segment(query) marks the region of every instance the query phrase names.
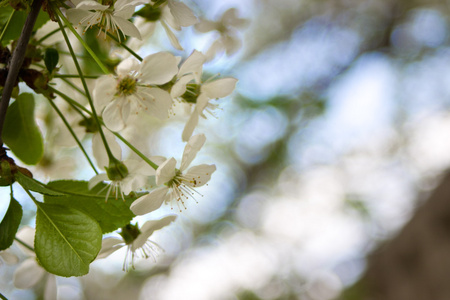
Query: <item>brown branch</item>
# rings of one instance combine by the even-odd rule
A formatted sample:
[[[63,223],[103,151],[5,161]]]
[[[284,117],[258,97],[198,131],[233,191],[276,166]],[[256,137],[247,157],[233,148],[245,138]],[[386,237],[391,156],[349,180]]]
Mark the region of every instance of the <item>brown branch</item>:
[[[3,141],[2,137],[3,127],[13,88],[16,84],[19,72],[24,60],[25,54],[36,20],[41,8],[43,0],[34,0],[29,14],[23,27],[22,32],[12,56],[12,58],[8,67],[8,72],[4,87],[2,92],[0,104],[0,158],[6,156],[6,151],[3,145]]]

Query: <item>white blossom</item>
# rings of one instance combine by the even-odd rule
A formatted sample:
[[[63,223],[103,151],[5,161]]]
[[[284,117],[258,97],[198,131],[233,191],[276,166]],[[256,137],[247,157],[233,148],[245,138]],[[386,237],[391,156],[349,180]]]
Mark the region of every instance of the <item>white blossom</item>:
[[[237,34],[238,29],[244,28],[248,23],[246,19],[237,18],[237,12],[235,8],[231,8],[225,11],[219,21],[202,20],[195,25],[195,29],[203,33],[212,31],[216,31],[219,36],[211,45],[207,51],[206,54],[208,61],[212,59],[220,52],[225,51],[227,55],[231,55],[241,48],[242,43]]]
[[[123,269],[127,271],[130,265],[134,269],[134,261],[136,257],[147,258],[151,256],[155,262],[159,252],[163,250],[158,244],[149,239],[154,232],[168,225],[176,219],[176,215],[170,215],[158,220],[152,220],[145,222],[143,226],[139,229],[137,225],[132,225],[130,224],[122,228],[120,233],[123,238],[108,237],[102,240],[102,247],[96,259],[100,259],[108,257],[109,255],[123,247],[127,246],[127,253],[124,260]]]
[[[165,91],[154,86],[164,84],[171,80],[178,72],[177,59],[171,54],[167,52],[160,52],[145,57],[140,64],[135,60],[131,58],[126,59],[119,64],[117,68],[117,76],[105,75],[97,79],[94,91],[94,104],[97,110],[102,113],[103,121],[108,128],[113,131],[118,131],[124,128],[130,115],[144,112],[160,119],[168,118],[168,112],[172,104],[172,100],[169,94]]]
[[[194,189],[204,185],[210,180],[212,173],[216,170],[216,166],[204,164],[192,167],[185,171],[189,166],[205,142],[206,138],[202,133],[191,137],[185,148],[181,162],[180,168],[176,170],[176,160],[173,158],[168,159],[157,168],[156,173],[156,184],[162,186],[139,198],[133,202],[130,208],[136,215],[143,215],[159,208],[163,202],[171,205],[172,210],[174,200],[181,212],[181,207],[186,208],[185,204],[185,200],[192,198],[195,200],[196,195],[201,195]]]
[[[119,32],[121,32],[125,35],[142,39],[139,31],[133,23],[128,20],[132,17],[136,6],[145,3],[142,1],[118,0],[113,5],[103,5],[93,0],[72,1],[77,7],[67,10],[67,17],[70,22],[76,26],[80,26],[85,27],[84,32],[91,27],[95,25],[99,26],[106,34],[107,32],[116,33],[119,39],[121,39]]]

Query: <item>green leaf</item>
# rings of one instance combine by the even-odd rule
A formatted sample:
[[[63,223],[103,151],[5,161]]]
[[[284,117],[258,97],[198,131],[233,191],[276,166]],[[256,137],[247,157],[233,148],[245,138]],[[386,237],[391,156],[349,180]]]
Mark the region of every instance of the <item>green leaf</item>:
[[[50,73],[54,70],[58,63],[59,59],[59,54],[57,50],[53,48],[47,48],[45,52],[44,59],[45,65],[47,69]]]
[[[11,20],[3,38],[2,43],[3,46],[7,45],[10,41],[18,39],[22,31],[22,29],[25,23],[26,18],[28,14],[26,11],[16,11],[12,19]],[[13,10],[13,7],[4,7],[6,8],[1,8],[0,13],[0,32],[2,31],[9,17]],[[47,13],[41,10],[38,16],[35,24],[33,30],[35,31],[44,25],[50,19]]]
[[[53,190],[63,192],[67,195],[63,197],[44,196],[44,203],[60,204],[75,208],[86,213],[96,220],[100,224],[103,233],[111,232],[128,224],[135,215],[131,211],[129,207],[136,197],[125,196],[125,203],[121,198],[117,199],[111,195],[106,203],[105,198],[108,187],[104,184],[100,184],[90,191],[88,188],[88,182],[84,181],[74,181],[62,180],[50,182],[47,186]]]
[[[81,276],[89,273],[89,264],[94,260],[101,248],[102,236],[101,229],[97,222],[87,215],[78,210],[63,206],[36,202],[38,209],[36,219],[35,253],[40,263],[47,271],[56,275],[67,277],[72,276]]]
[[[33,94],[23,93],[8,107],[4,125],[3,136],[3,140],[13,153],[23,162],[30,165],[35,165],[40,161],[43,155],[43,139],[34,117],[34,107],[35,107]]]
[[[12,244],[17,231],[21,221],[23,213],[22,207],[17,200],[11,197],[10,203],[7,211],[0,225],[0,251],[9,248]]]
[[[66,195],[62,192],[55,191],[46,187],[46,186],[39,182],[19,172],[17,172],[14,176],[16,180],[24,189],[29,190],[43,194],[53,196],[64,196]]]

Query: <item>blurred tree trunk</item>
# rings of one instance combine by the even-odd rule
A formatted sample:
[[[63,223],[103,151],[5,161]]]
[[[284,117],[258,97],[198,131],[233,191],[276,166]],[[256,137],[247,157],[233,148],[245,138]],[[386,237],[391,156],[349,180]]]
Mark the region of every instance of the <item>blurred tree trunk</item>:
[[[388,300],[450,300],[450,173],[447,173],[436,189],[432,192],[428,198],[416,211],[413,217],[393,239],[383,245],[369,257],[367,270],[361,281],[357,284],[359,297],[355,297],[355,293],[350,297],[341,299]]]

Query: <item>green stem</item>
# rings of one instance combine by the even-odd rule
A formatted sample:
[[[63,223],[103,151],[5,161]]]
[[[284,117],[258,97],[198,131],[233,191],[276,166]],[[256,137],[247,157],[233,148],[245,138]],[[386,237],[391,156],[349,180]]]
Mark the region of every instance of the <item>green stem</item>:
[[[75,140],[78,146],[88,161],[93,170],[96,174],[99,174],[89,156],[86,152],[83,146],[78,138],[70,125],[67,121],[67,120],[59,109],[56,105],[51,99],[47,98],[55,111],[56,111]]]
[[[132,55],[140,61],[142,61],[143,60],[141,56],[140,56],[136,53],[130,48],[120,41],[113,35],[108,32],[107,35],[111,38],[118,44],[125,49]]]
[[[59,18],[58,17],[58,22],[60,25],[61,30],[65,36],[65,40],[66,38],[66,34],[64,29],[62,28],[65,27],[61,24],[61,20],[64,22],[67,27],[76,37],[86,50],[96,62],[105,74],[109,74],[110,73],[108,69],[101,61],[93,51],[87,44],[73,27],[71,23],[64,16],[56,5],[52,5],[52,7],[57,14]],[[70,51],[72,56],[75,57],[75,54]],[[67,39],[66,42],[67,44]]]
[[[29,245],[18,238],[16,236],[14,239],[19,243],[28,249],[34,252],[34,248]]]
[[[62,24],[60,18],[57,18],[57,21],[60,27],[64,37],[65,41],[70,52],[78,73],[87,97],[89,103],[92,111],[92,115],[96,122],[104,145],[109,159],[111,161],[117,161],[117,160],[112,153],[107,142],[102,129],[101,124],[98,118],[93,101],[90,95],[88,87],[80,66],[76,57],[73,49],[68,38],[67,34],[64,29]],[[54,5],[53,7],[57,12],[59,16],[62,16],[61,12]]]
[[[58,28],[54,30],[44,36],[37,41],[37,44],[40,44],[45,40],[51,36],[61,30],[59,29],[61,28]]]
[[[55,74],[54,77],[57,78],[80,78],[80,76],[75,74]],[[96,75],[84,75],[84,78],[89,79],[96,79],[100,76]]]
[[[116,132],[111,132],[117,137],[134,152],[140,157],[148,164],[153,168],[156,170],[158,167],[158,165],[156,164],[148,158],[141,152],[118,133]]]
[[[4,300],[8,300],[4,295],[0,293],[0,299]]]
[[[92,115],[92,113],[82,105],[76,101],[69,97],[63,93],[51,87],[48,88],[54,93],[61,97],[64,100],[70,104],[71,106],[76,107],[81,110],[90,115]]]
[[[4,27],[0,36],[0,44],[1,42],[12,19],[16,11],[17,10],[13,10],[8,19],[7,22]]]
[[[78,92],[83,96],[86,97],[86,94],[77,86],[69,80],[65,78],[60,78],[61,80],[74,89]]]

